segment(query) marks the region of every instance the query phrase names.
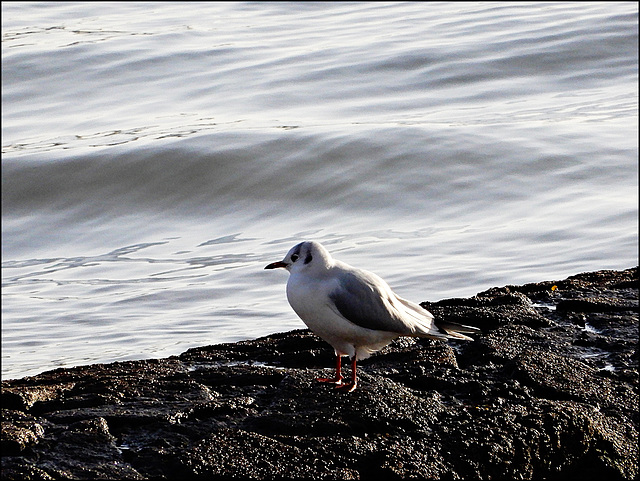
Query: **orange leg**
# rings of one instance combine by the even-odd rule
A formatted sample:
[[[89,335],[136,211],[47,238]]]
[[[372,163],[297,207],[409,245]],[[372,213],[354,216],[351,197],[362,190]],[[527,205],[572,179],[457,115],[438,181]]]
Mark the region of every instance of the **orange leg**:
[[[355,390],[357,386],[357,377],[356,368],[357,358],[355,355],[352,360],[352,375],[350,383],[345,383],[341,382],[337,383],[336,388],[346,392],[351,392]]]
[[[336,356],[336,377],[334,378],[317,378],[317,381],[321,382],[325,382],[334,383],[340,385],[342,385],[342,380],[343,378],[341,372],[341,356],[337,355]]]

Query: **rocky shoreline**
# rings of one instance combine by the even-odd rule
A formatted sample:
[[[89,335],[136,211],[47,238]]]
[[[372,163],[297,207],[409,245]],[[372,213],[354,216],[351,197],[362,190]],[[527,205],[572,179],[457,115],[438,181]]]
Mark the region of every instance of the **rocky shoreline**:
[[[93,479],[159,480],[164,479],[557,479],[638,480],[638,267],[621,271],[603,271],[581,274],[562,280],[490,289],[473,297],[423,304],[438,317],[480,327],[484,333],[473,342],[400,339],[359,365],[359,389],[346,395],[313,380],[328,373],[335,361],[330,346],[303,329],[249,341],[196,348],[171,358],[92,365],[46,372],[36,376],[2,382],[2,480]]]

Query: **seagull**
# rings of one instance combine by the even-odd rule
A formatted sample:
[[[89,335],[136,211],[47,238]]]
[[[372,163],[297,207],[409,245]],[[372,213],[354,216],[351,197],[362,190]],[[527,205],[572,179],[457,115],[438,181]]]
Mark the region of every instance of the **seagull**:
[[[334,383],[336,388],[349,392],[355,390],[357,385],[356,362],[365,359],[400,336],[420,337],[435,339],[451,339],[474,340],[464,334],[480,334],[480,329],[455,323],[434,321],[434,316],[424,308],[395,294],[386,282],[374,273],[353,267],[334,258],[320,243],[313,241],[304,241],[291,248],[282,261],[270,263],[265,269],[285,268],[290,274],[286,288],[287,298],[292,308],[312,332],[334,347],[336,358],[336,373],[334,378],[317,378],[321,382]],[[342,356],[349,356],[352,365],[350,382],[345,382],[341,373],[341,360]]]

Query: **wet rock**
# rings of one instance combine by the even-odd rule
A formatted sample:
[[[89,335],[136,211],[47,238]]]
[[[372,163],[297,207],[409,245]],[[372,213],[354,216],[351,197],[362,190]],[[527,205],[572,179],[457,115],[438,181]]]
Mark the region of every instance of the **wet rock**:
[[[424,304],[440,318],[481,327],[485,334],[470,342],[399,339],[359,365],[359,389],[347,395],[313,380],[331,371],[335,359],[328,345],[304,329],[258,339],[198,348],[167,359],[112,363],[56,370],[23,379],[2,381],[2,479],[526,479],[588,479],[629,480],[638,478],[638,274],[636,268],[623,271],[601,271],[573,276],[564,280],[494,288],[467,299],[451,299]]]
[[[8,409],[3,409],[2,416],[2,453],[14,455],[23,451],[30,445],[38,442],[40,438],[44,435],[44,428],[37,422],[33,416],[22,412]]]
[[[592,297],[590,298],[562,300],[556,305],[556,309],[560,311],[579,312],[607,312],[638,311],[638,304],[631,299],[624,299],[605,297]]]

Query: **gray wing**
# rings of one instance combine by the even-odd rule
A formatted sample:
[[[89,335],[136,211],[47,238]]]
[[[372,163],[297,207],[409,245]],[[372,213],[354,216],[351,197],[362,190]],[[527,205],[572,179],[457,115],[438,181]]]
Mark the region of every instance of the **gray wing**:
[[[388,331],[407,335],[411,334],[411,330],[401,318],[399,313],[392,306],[393,300],[389,297],[394,295],[386,285],[380,286],[381,280],[366,271],[357,271],[340,273],[338,286],[328,295],[341,315],[351,322],[361,327],[376,330]]]

